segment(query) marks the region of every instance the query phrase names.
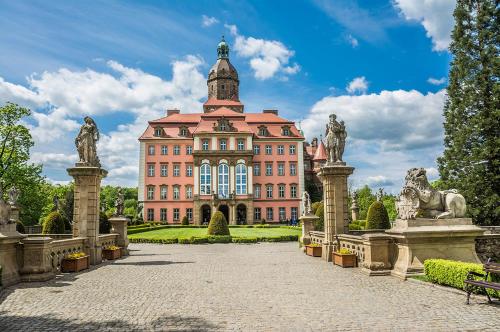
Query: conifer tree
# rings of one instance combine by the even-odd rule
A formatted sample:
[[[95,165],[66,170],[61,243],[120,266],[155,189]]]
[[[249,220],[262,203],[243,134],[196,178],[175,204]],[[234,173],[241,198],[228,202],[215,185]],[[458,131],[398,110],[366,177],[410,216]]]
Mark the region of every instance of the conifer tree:
[[[500,37],[498,9],[494,0],[458,0],[454,14],[455,22],[450,49],[453,57],[449,74],[448,98],[444,108],[445,149],[443,156],[437,159],[441,178],[445,187],[458,189],[465,197],[468,205],[468,213],[476,223],[484,225],[499,225],[500,221],[500,95],[499,78],[500,66],[498,45]]]

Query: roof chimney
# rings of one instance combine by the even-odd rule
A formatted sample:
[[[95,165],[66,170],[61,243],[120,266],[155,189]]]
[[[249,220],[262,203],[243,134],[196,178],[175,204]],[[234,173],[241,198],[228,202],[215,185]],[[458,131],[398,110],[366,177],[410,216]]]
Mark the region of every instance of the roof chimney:
[[[265,109],[264,108],[263,113],[268,113],[276,115],[278,115],[278,110],[276,109]]]
[[[180,114],[180,110],[178,109],[167,109],[167,117],[175,114]]]

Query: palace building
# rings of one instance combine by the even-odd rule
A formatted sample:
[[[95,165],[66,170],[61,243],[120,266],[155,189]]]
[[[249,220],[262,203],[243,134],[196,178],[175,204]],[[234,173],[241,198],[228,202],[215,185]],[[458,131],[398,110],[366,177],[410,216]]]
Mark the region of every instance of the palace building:
[[[237,71],[229,60],[229,46],[223,39],[217,47],[218,59],[207,75],[208,97],[201,113],[185,112],[174,109],[168,110],[165,117],[150,121],[146,130],[140,138],[139,201],[143,202],[144,220],[179,223],[185,215],[193,224],[207,223],[216,210],[223,212],[229,224],[279,221],[297,219],[300,215],[302,193],[304,189],[304,154],[309,150],[305,148],[303,135],[293,122],[280,117],[277,110],[269,109],[259,113],[244,113],[244,104],[239,101],[239,80]]]

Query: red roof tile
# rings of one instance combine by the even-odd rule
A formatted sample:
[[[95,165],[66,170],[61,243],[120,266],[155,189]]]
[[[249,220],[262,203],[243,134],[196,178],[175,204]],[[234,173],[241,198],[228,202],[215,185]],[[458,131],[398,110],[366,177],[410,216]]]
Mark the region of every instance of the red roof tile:
[[[315,161],[323,161],[327,159],[327,156],[326,151],[324,145],[322,141],[320,141],[317,149],[313,159]]]
[[[213,98],[209,99],[202,105],[207,106],[225,106],[223,105],[230,106],[241,106],[243,105],[241,102],[233,100],[221,100]]]

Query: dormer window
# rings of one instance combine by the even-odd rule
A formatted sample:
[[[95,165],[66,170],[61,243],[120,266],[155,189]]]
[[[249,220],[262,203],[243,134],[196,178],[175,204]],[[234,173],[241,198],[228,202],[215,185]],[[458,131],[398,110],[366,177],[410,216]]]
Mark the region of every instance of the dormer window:
[[[267,127],[263,126],[260,126],[259,129],[259,136],[268,136],[268,132]]]
[[[285,136],[291,136],[291,131],[289,126],[283,126],[282,129],[282,135]]]
[[[187,128],[188,127],[180,127],[179,134],[179,136],[186,137],[188,136],[189,132]]]
[[[222,131],[226,131],[226,124],[225,123],[221,123],[220,126],[220,130]]]
[[[214,126],[213,129],[214,131],[231,132],[235,132],[236,130],[233,126],[231,122],[229,122],[229,120],[223,117],[215,124],[214,122]]]
[[[154,136],[157,137],[161,137],[163,133],[163,129],[160,127],[156,127],[154,130]]]

